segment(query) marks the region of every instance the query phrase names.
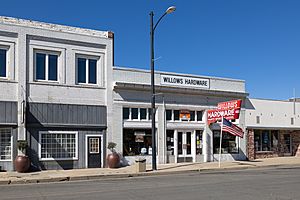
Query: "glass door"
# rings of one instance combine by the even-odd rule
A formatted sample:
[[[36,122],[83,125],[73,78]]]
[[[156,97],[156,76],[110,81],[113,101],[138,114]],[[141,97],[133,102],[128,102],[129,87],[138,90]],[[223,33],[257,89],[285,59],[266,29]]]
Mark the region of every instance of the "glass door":
[[[289,156],[293,155],[292,154],[292,150],[291,147],[292,149],[291,140],[291,135],[289,134],[284,134],[284,155]]]
[[[192,157],[192,149],[191,145],[192,141],[192,132],[190,131],[178,131],[178,146],[177,144],[178,152],[178,157],[184,158],[188,157]],[[186,161],[185,159],[184,161]]]

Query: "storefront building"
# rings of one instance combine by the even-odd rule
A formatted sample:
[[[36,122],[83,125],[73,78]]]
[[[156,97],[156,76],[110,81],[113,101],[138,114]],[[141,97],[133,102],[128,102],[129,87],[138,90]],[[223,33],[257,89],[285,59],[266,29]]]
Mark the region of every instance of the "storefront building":
[[[111,91],[113,56],[113,36],[112,32],[91,30],[6,17],[0,17],[0,109],[1,113],[0,120],[0,164],[1,170],[14,170],[14,159],[20,153],[17,149],[17,140],[27,140],[29,147],[27,153],[31,161],[31,165],[34,170],[53,169],[66,169],[96,167],[105,167],[104,159],[106,154],[107,111],[111,109],[109,101],[107,97],[111,98]]]
[[[156,109],[157,159],[158,163],[201,162],[218,161],[220,126],[216,123],[208,125],[206,121],[206,110],[211,109],[215,109],[218,103],[221,102],[236,99],[241,99],[244,101],[248,94],[245,91],[245,82],[240,80],[171,73],[165,72],[157,72],[155,75],[156,93]],[[108,120],[108,125],[112,121],[112,136],[108,136],[108,140],[112,140],[118,144],[117,150],[124,156],[124,164],[131,164],[139,156],[145,157],[148,163],[151,163],[152,148],[150,90],[150,71],[116,67],[113,70],[114,83],[113,86],[113,105],[112,120]],[[246,142],[245,138],[240,138],[224,133],[221,160],[246,160]],[[240,118],[234,122],[243,128],[245,124],[245,111],[243,104],[240,114]]]
[[[150,71],[129,68],[113,67],[113,32],[91,30],[5,17],[0,17],[0,147],[0,170],[14,170],[14,159],[20,153],[17,149],[17,140],[27,140],[29,145],[28,152],[33,170],[105,167],[106,147],[108,142],[115,142],[117,146],[116,150],[123,156],[122,165],[132,164],[136,158],[143,156],[150,164],[152,155]],[[155,72],[156,94],[156,117],[157,159],[158,163],[201,162],[210,162],[219,160],[220,127],[217,123],[207,124],[207,110],[215,109],[218,103],[232,100],[241,99],[242,103],[239,119],[232,122],[245,130],[245,137],[241,138],[223,132],[221,161],[242,160],[278,156],[294,155],[300,143],[299,102],[278,101],[247,99],[248,94],[245,89],[245,81],[241,80],[164,72]]]
[[[300,144],[300,102],[292,101],[264,100],[260,99],[248,99],[246,105],[246,116],[247,134],[248,140],[247,145],[248,159],[251,160],[261,158],[265,158],[283,156],[295,156]]]

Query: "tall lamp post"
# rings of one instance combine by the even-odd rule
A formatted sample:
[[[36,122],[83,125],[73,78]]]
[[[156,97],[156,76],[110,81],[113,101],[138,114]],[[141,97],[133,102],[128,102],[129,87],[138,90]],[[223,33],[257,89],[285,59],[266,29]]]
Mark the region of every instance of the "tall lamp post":
[[[150,52],[151,56],[150,60],[151,70],[151,105],[152,111],[151,115],[152,125],[152,170],[157,170],[156,155],[156,137],[155,118],[155,88],[154,77],[155,79],[154,72],[154,32],[157,26],[164,16],[175,11],[176,9],[176,7],[174,6],[170,6],[165,12],[158,20],[154,26],[153,21],[154,13],[152,10],[150,13]]]

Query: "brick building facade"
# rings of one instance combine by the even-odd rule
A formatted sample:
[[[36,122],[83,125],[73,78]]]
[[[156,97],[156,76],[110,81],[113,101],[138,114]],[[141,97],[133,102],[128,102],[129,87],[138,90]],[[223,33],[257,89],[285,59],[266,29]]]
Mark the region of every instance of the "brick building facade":
[[[288,156],[295,156],[300,144],[300,134],[299,111],[299,102],[266,100],[256,99],[250,99],[247,103],[246,119],[247,129],[247,156],[249,160],[264,158]]]

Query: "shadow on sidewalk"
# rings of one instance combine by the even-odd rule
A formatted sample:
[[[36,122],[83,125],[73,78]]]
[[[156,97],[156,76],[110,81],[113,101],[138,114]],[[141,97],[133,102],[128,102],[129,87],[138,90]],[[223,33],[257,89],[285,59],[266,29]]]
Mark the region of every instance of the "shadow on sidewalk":
[[[157,170],[164,170],[177,168],[189,166],[201,164],[202,163],[184,163],[186,164],[175,165],[167,167],[160,168]]]

